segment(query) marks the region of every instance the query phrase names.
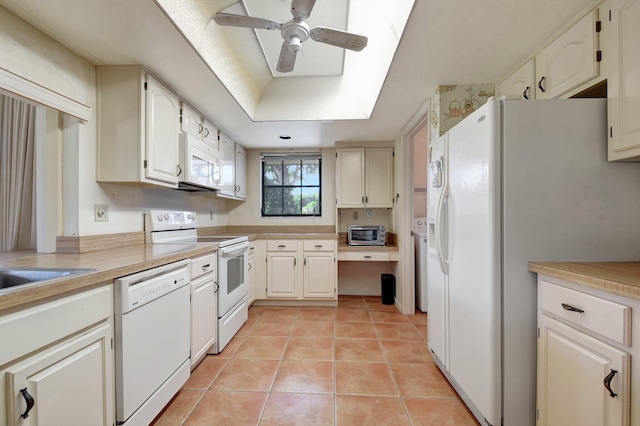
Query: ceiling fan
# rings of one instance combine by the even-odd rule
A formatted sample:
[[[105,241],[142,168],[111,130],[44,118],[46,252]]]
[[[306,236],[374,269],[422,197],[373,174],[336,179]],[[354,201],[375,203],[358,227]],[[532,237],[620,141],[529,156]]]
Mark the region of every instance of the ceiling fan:
[[[302,43],[309,38],[319,42],[355,51],[361,51],[367,44],[367,37],[325,27],[317,27],[312,29],[304,22],[310,15],[317,0],[292,0],[291,11],[293,17],[289,22],[281,23],[266,19],[225,13],[217,13],[213,18],[217,24],[221,25],[243,27],[258,29],[279,30],[284,40],[280,53],[276,70],[282,73],[291,72],[294,67],[297,55],[302,49]]]

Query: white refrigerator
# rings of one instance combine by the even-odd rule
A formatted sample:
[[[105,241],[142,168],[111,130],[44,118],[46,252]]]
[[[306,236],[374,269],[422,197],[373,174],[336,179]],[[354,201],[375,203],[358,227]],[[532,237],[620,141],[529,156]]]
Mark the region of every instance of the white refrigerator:
[[[432,145],[429,181],[428,325],[428,343],[438,365],[482,425],[526,426],[535,424],[536,364],[536,276],[527,269],[527,261],[637,261],[640,257],[640,163],[607,163],[606,101],[602,99],[542,100],[535,101],[491,99]]]

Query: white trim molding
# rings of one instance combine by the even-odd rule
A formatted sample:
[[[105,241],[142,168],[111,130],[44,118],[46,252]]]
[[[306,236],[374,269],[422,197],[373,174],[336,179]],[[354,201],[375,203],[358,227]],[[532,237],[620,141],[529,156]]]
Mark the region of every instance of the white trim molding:
[[[21,97],[30,102],[55,109],[84,121],[89,121],[91,117],[91,107],[78,102],[22,77],[15,74],[3,68],[0,68],[0,91],[8,95]]]

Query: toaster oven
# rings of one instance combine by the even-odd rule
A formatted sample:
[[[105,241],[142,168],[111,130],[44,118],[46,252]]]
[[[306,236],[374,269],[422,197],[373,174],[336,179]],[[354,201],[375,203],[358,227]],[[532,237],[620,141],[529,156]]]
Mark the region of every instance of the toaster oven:
[[[355,246],[384,246],[386,242],[386,231],[384,226],[374,226],[350,225],[348,228],[348,245]]]

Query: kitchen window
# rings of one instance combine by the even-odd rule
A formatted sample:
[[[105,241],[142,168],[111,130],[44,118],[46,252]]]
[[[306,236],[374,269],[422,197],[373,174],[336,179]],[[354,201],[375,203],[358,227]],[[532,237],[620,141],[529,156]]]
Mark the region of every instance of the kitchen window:
[[[261,208],[263,217],[290,217],[321,216],[321,153],[289,154],[274,154],[263,154],[261,158],[262,172],[262,199]]]

